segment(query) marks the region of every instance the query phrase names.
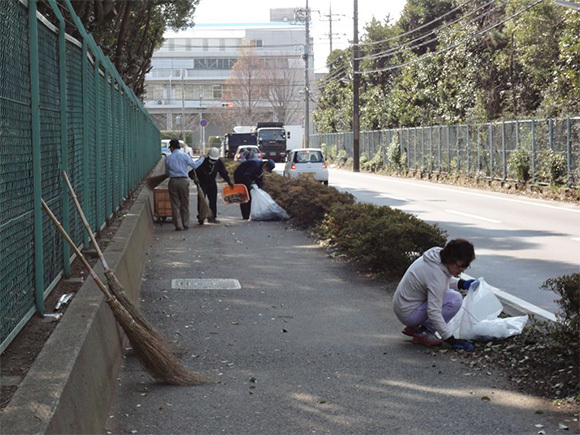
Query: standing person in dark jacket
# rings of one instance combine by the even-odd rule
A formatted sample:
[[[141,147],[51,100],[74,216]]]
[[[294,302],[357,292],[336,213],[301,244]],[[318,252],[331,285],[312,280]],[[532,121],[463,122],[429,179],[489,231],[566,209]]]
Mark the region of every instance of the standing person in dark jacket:
[[[236,184],[245,184],[249,193],[254,182],[261,189],[263,185],[263,175],[264,171],[271,173],[275,166],[274,160],[249,159],[241,162],[234,172],[234,180]],[[249,202],[240,204],[240,207],[243,219],[248,220],[250,216],[251,206],[251,198]]]
[[[219,149],[212,147],[209,152],[208,157],[197,169],[189,172],[189,177],[193,179],[197,176],[202,190],[208,201],[213,214],[212,218],[208,219],[208,222],[213,223],[217,223],[217,188],[216,177],[218,173],[227,182],[230,187],[233,187],[233,184],[226,169],[224,164],[220,159]],[[201,198],[198,197],[198,201],[197,205],[198,209],[198,220],[199,224],[203,224],[203,220],[199,216]]]

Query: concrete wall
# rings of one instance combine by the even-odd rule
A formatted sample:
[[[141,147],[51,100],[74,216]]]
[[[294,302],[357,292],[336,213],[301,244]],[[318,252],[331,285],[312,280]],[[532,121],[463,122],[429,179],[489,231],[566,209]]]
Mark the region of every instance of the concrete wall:
[[[122,359],[123,335],[101,292],[93,280],[87,280],[77,293],[14,396],[0,417],[0,433],[5,434],[62,433],[102,433]],[[152,236],[153,220],[151,191],[144,187],[104,253],[110,266],[132,300],[137,300],[146,253]],[[96,273],[105,281],[101,263],[95,267]],[[156,170],[157,174],[161,169],[161,161]]]

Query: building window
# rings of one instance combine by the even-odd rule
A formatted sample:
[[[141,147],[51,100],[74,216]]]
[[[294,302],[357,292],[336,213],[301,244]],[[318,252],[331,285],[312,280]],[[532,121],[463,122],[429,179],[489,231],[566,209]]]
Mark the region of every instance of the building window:
[[[220,51],[225,51],[225,41],[222,37],[219,41],[220,49]]]
[[[216,100],[220,100],[222,99],[223,89],[223,85],[213,85],[213,99]]]
[[[208,39],[204,38],[202,42],[203,50],[204,51],[208,51],[209,47],[209,44]]]
[[[227,59],[215,58],[198,58],[194,60],[194,69],[199,70],[229,70],[236,63],[236,59],[226,58]]]
[[[174,41],[173,39],[169,39],[167,42],[168,50],[170,51],[174,51]]]
[[[256,40],[255,42],[255,46],[258,47],[262,47],[262,40]]]

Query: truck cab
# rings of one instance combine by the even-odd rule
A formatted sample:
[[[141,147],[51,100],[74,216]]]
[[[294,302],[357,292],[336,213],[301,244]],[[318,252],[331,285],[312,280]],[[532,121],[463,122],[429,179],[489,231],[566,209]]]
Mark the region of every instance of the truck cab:
[[[286,131],[281,122],[258,122],[254,131],[257,139],[257,143],[263,154],[263,158],[274,160],[276,162],[280,162],[285,161],[287,140]]]

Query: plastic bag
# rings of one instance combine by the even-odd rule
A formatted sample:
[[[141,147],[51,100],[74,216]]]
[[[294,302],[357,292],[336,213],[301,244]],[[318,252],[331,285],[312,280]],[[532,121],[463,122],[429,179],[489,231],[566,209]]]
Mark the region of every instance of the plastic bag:
[[[488,284],[483,278],[479,278],[477,283],[474,283],[463,300],[462,306],[456,315],[452,318],[448,324],[452,333],[455,338],[470,340],[487,340],[491,338],[504,338],[521,333],[528,319],[528,315],[508,318],[497,318],[504,308],[493,292],[493,287]]]
[[[252,189],[250,193],[252,199],[251,203],[250,216],[251,220],[256,221],[281,220],[289,219],[289,216],[284,209],[275,202],[268,193],[261,189],[256,185],[252,185]]]

